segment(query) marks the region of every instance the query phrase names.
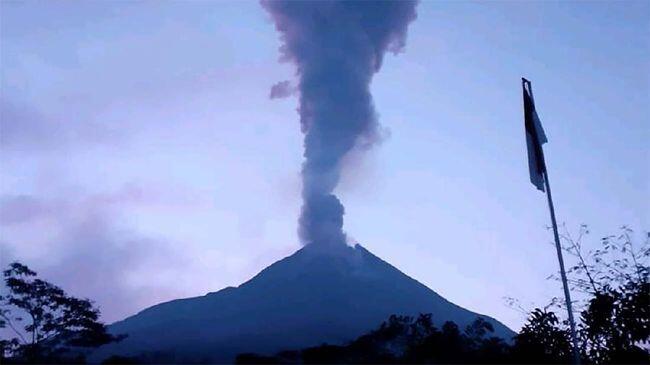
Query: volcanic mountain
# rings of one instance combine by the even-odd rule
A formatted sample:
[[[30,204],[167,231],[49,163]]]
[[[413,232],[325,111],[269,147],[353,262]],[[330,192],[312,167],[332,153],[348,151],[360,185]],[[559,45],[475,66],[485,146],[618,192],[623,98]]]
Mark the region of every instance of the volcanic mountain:
[[[454,321],[462,328],[480,316],[493,324],[497,336],[508,339],[515,333],[494,319],[471,312],[448,301],[424,285],[411,278],[362,247],[309,245],[268,267],[239,287],[230,287],[199,297],[175,300],[153,306],[110,326],[110,332],[129,335],[122,342],[101,347],[92,357],[98,361],[110,355],[143,356],[153,362],[194,362],[198,361],[221,362],[232,361],[237,354],[242,352],[271,353],[327,343],[334,344],[345,343],[375,328],[392,314],[413,315],[431,312],[437,326],[448,320]]]

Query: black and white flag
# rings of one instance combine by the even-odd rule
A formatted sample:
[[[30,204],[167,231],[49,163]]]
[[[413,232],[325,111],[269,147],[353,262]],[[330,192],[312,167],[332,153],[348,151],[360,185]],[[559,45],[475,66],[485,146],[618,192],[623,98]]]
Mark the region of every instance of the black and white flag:
[[[525,128],[529,166],[530,182],[534,185],[541,191],[545,191],[544,182],[544,174],[546,170],[542,145],[548,141],[536,111],[530,81],[523,79],[522,80],[525,122]]]

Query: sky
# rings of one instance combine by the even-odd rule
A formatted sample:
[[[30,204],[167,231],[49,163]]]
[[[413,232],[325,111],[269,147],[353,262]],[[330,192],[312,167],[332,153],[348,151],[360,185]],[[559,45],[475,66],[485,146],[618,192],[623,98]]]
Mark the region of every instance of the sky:
[[[0,265],[19,260],[70,293],[95,300],[106,322],[122,319],[160,301],[199,295],[242,283],[268,265],[300,248],[296,231],[300,205],[302,146],[296,95],[271,99],[271,87],[282,81],[296,82],[294,66],[279,60],[280,39],[266,11],[256,2],[68,2],[0,1]],[[405,50],[398,55],[387,55],[371,86],[383,136],[382,143],[366,153],[347,156],[342,180],[336,191],[345,207],[344,228],[348,237],[458,305],[496,318],[517,330],[526,316],[506,305],[504,297],[517,297],[528,310],[562,294],[560,283],[546,278],[558,269],[545,196],[529,183],[523,120],[521,76],[532,80],[538,112],[549,140],[545,150],[558,220],[574,233],[583,222],[592,228],[585,245],[593,249],[601,236],[616,233],[624,223],[634,229],[639,241],[650,227],[650,112],[649,108],[650,6],[649,2],[424,2],[418,6],[418,19],[410,25]]]

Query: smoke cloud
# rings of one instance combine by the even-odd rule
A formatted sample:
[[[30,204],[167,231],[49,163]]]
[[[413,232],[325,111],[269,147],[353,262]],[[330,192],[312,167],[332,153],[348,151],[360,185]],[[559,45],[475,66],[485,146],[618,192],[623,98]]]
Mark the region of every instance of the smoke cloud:
[[[277,83],[272,86],[270,92],[270,96],[269,94],[270,99],[277,99],[289,97],[293,93],[292,87],[290,81],[286,80]]]
[[[297,70],[301,129],[304,134],[304,162],[302,167],[303,203],[299,224],[299,236],[303,244],[317,244],[322,245],[345,244],[346,236],[342,229],[344,208],[333,192],[340,179],[343,158],[349,151],[359,146],[366,148],[376,143],[380,138],[379,127],[370,89],[371,78],[381,67],[384,54],[388,51],[398,53],[405,45],[408,25],[416,18],[416,1],[274,1],[262,0],[263,7],[269,12],[282,39],[281,60],[294,63]]]

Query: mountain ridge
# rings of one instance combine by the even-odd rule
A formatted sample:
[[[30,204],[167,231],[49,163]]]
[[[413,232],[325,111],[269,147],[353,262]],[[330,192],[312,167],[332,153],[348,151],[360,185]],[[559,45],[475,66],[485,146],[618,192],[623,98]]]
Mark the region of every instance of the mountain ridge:
[[[439,325],[448,320],[454,321],[462,328],[480,316],[492,323],[498,336],[508,339],[515,333],[495,319],[469,311],[450,302],[423,284],[410,277],[361,246],[328,246],[308,245],[267,267],[247,281],[236,287],[229,287],[197,297],[178,299],[155,305],[110,326],[111,332],[129,334],[123,342],[102,347],[92,356],[97,359],[111,355],[136,356],[144,354],[152,361],[230,361],[240,352],[274,353],[278,351],[328,343],[345,343],[376,327],[391,314],[414,315],[421,313],[433,313],[434,322]]]

